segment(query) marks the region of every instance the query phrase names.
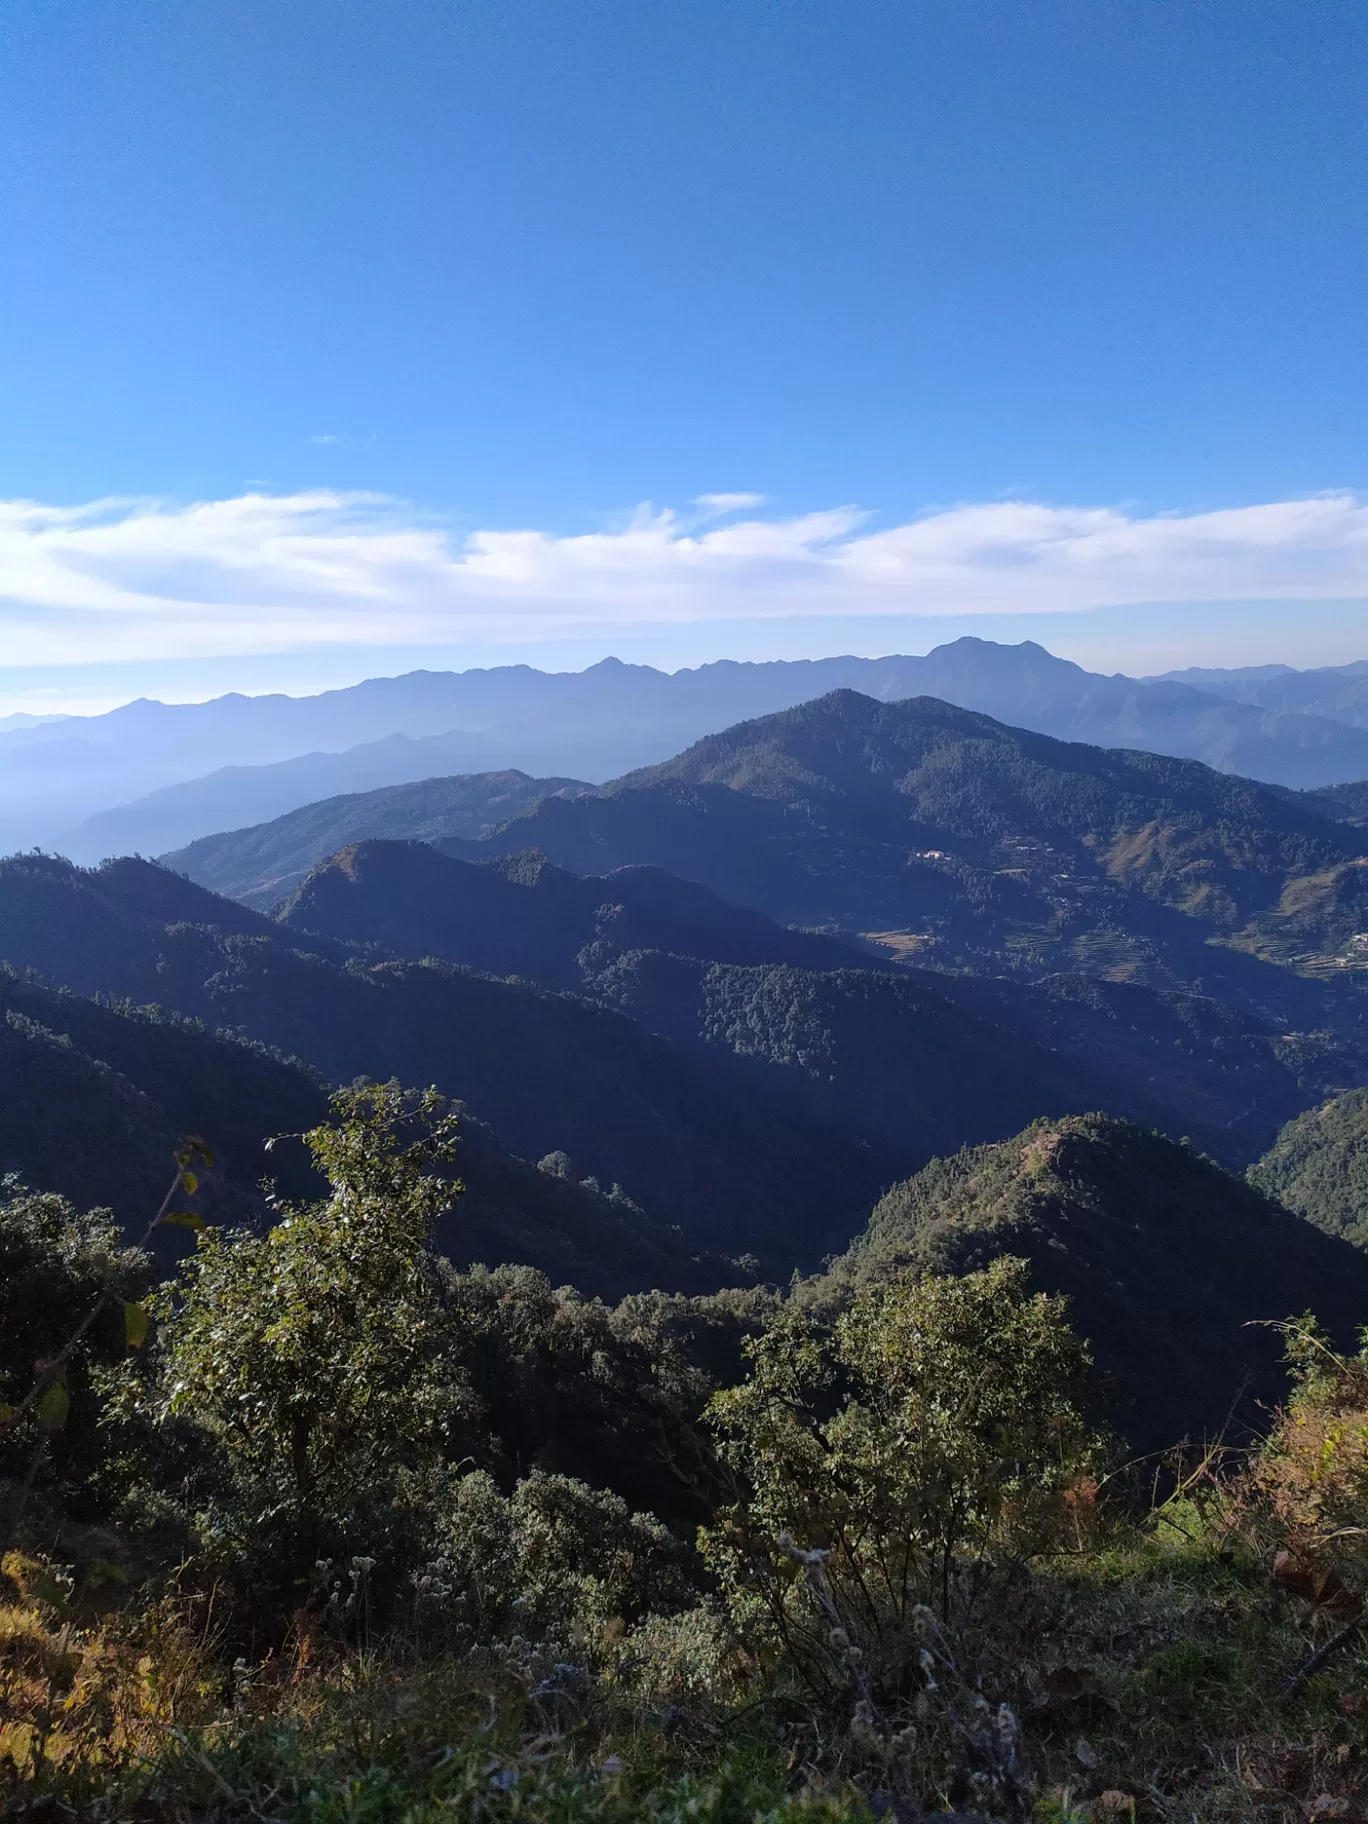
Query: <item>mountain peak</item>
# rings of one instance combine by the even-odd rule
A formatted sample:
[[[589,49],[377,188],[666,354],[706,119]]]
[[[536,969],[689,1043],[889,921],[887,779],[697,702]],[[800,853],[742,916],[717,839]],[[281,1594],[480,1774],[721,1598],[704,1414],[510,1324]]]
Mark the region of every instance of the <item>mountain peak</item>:
[[[1029,639],[1014,643],[1000,642],[973,635],[964,635],[931,649],[923,663],[929,665],[958,657],[990,663],[1004,675],[1010,675],[1025,662],[1035,671],[1048,671],[1057,675],[1088,676],[1075,662],[1054,654],[1037,642]]]

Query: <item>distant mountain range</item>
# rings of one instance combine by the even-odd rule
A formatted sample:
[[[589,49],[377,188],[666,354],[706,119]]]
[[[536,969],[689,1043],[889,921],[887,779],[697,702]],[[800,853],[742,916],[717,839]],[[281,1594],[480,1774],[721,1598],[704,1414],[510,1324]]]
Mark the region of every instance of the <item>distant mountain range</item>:
[[[1230,670],[1193,668],[1168,673],[1148,682],[1175,683],[1272,711],[1326,717],[1368,728],[1368,659],[1341,666],[1300,671],[1283,664]]]
[[[207,839],[167,860],[202,883],[279,914],[292,931],[414,960],[430,957],[592,995],[682,1046],[719,1046],[810,1077],[806,1059],[833,1059],[824,1116],[886,1140],[911,1107],[898,1050],[918,988],[1057,1057],[1075,1058],[1105,1106],[1171,1126],[1176,1097],[1188,1130],[1222,1158],[1252,1157],[1316,1082],[1342,1089],[1364,1079],[1368,837],[1333,814],[1342,807],[1175,759],[1054,741],[929,698],[889,704],[844,691],[709,737],[668,762],[600,788],[538,797],[536,781],[449,780],[338,798],[242,833]],[[527,808],[499,823],[494,815],[507,792],[526,795]],[[895,972],[884,986],[860,979],[873,967]],[[491,818],[482,838],[466,834],[474,814]],[[1074,1098],[1067,1082],[1049,1092],[1057,1108]],[[1036,1052],[1036,1082],[1055,1080]]]
[[[663,868],[784,923],[830,927],[935,967],[1034,976],[1072,967],[1159,987],[1197,990],[1299,1028],[1327,1023],[1325,999],[1368,970],[1368,837],[1296,795],[1186,761],[1056,741],[929,698],[882,704],[852,692],[838,693],[706,738],[672,760],[575,799],[548,798],[479,841],[444,840],[446,850],[474,860],[534,848],[573,872],[597,874],[631,864]]]
[[[329,849],[272,919],[164,868],[126,860],[89,873],[37,857],[16,857],[0,870],[0,955],[59,986],[153,1002],[297,1055],[337,1082],[364,1072],[438,1083],[470,1104],[520,1157],[564,1150],[605,1185],[618,1179],[656,1222],[688,1226],[694,1246],[726,1253],[729,1236],[763,1256],[840,1239],[861,1199],[931,1154],[1010,1133],[1037,1114],[1095,1108],[1189,1133],[1230,1163],[1248,1163],[1308,1101],[1368,1081],[1358,936],[1367,925],[1368,836],[1294,795],[1185,761],[1056,741],[926,697],[889,703],[844,691],[730,729],[596,792],[518,775],[430,782],[296,811],[278,828],[199,845],[198,858],[221,878],[259,867],[257,899],[273,894],[292,841]]]
[[[1219,769],[1302,790],[1368,779],[1363,665],[1328,672],[1142,680],[1090,673],[1028,641],[1014,647],[966,637],[921,656],[713,664],[671,674],[610,659],[577,673],[545,673],[521,666],[451,673],[418,672],[307,697],[229,695],[201,704],[132,703],[107,714],[0,730],[0,848],[40,843],[85,861],[127,852],[161,853],[215,832],[257,824],[319,799],[437,776],[507,770],[597,783],[663,760],[707,734],[845,688],[887,702],[925,694],[1058,738],[1199,759]]]

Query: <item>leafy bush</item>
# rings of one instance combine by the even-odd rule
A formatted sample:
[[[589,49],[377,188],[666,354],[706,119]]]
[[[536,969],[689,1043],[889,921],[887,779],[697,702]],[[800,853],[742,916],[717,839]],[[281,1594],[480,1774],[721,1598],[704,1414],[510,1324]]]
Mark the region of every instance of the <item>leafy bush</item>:
[[[711,1437],[700,1421],[713,1389],[737,1377],[743,1340],[776,1304],[775,1294],[755,1291],[691,1298],[657,1293],[632,1295],[614,1308],[549,1281],[533,1268],[507,1266],[443,1273],[444,1295],[455,1335],[453,1347],[470,1391],[459,1452],[488,1470],[505,1490],[535,1469],[568,1475],[615,1491],[633,1508],[649,1509],[687,1533],[708,1517],[723,1488]]]
[[[704,1535],[704,1550],[738,1622],[763,1658],[779,1659],[808,1689],[830,1696],[858,1687],[886,1699],[910,1696],[920,1688],[932,1635],[961,1635],[978,1622],[1016,1570],[1071,1536],[1071,1501],[1093,1464],[1096,1445],[1080,1413],[1089,1353],[1068,1327],[1063,1301],[1030,1292],[1023,1261],[1003,1259],[958,1280],[906,1274],[859,1296],[829,1330],[801,1309],[789,1308],[750,1346],[751,1374],[744,1384],[716,1395],[710,1409],[727,1460],[744,1480],[745,1492]]]
[[[451,1110],[391,1085],[346,1091],[308,1144],[331,1189],[318,1203],[280,1203],[269,1235],[206,1232],[159,1295],[147,1347],[120,1301],[138,1291],[150,1263],[114,1247],[106,1218],[8,1186],[0,1213],[0,1370],[11,1395],[94,1313],[48,1484],[29,1501],[23,1543],[0,1564],[0,1808],[58,1804],[95,1820],[213,1816],[414,1822],[445,1816],[866,1823],[953,1804],[985,1818],[1272,1820],[1355,1818],[1368,1800],[1368,1664],[1358,1632],[1368,1580],[1368,1352],[1338,1355],[1309,1320],[1289,1329],[1296,1392],[1260,1450],[1206,1458],[1155,1511],[1137,1486],[1098,1502],[1101,1444],[1084,1417],[1091,1362],[1062,1298],[1032,1292],[1027,1263],[1007,1257],[951,1277],[893,1263],[779,1293],[761,1289],[697,1298],[642,1293],[611,1308],[522,1267],[458,1272],[431,1252],[432,1221],[455,1197]],[[1026,1160],[1038,1190],[1046,1167],[1039,1146]]]
[[[440,1616],[445,1631],[456,1623],[472,1643],[518,1636],[539,1640],[552,1639],[598,1654],[644,1616],[681,1610],[693,1598],[680,1545],[654,1516],[631,1513],[620,1497],[566,1477],[536,1473],[520,1481],[510,1495],[502,1495],[486,1472],[462,1476],[437,1520],[438,1557],[417,1576],[419,1605]]]

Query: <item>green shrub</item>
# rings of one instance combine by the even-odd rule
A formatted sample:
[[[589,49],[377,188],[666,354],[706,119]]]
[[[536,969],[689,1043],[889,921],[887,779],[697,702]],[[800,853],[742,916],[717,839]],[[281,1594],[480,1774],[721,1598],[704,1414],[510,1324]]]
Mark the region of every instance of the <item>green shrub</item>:
[[[745,1493],[704,1533],[703,1547],[736,1620],[765,1660],[778,1660],[818,1694],[859,1689],[897,1697],[917,1688],[933,1639],[961,1635],[981,1618],[1012,1573],[1068,1537],[1074,1523],[1070,1502],[1093,1463],[1096,1446],[1080,1411],[1089,1352],[1068,1327],[1063,1300],[1029,1292],[1025,1262],[1005,1258],[959,1279],[905,1274],[856,1298],[830,1329],[799,1308],[787,1308],[750,1347],[751,1373],[745,1384],[715,1396],[709,1411]]]
[[[444,1630],[456,1622],[473,1642],[518,1636],[535,1640],[555,1639],[579,1649],[598,1649],[622,1636],[627,1626],[651,1614],[681,1610],[693,1597],[679,1544],[654,1516],[631,1513],[620,1497],[566,1477],[536,1473],[520,1481],[509,1496],[501,1494],[488,1474],[478,1471],[461,1477],[434,1528],[440,1554],[419,1573],[416,1584],[419,1605],[440,1616]]]

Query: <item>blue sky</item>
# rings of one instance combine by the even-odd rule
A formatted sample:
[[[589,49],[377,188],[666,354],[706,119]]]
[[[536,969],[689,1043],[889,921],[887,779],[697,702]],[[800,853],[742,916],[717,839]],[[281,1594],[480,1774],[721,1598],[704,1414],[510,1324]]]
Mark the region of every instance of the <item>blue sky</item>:
[[[1094,663],[1313,662],[1366,656],[1368,334],[1368,13],[1357,0],[831,0],[384,0],[6,0],[0,38],[0,466],[0,707],[228,687],[300,689],[420,662],[585,662],[610,650],[669,663],[803,651],[922,649],[950,631],[1037,638]],[[1309,520],[1295,506],[1322,495],[1339,506]]]

